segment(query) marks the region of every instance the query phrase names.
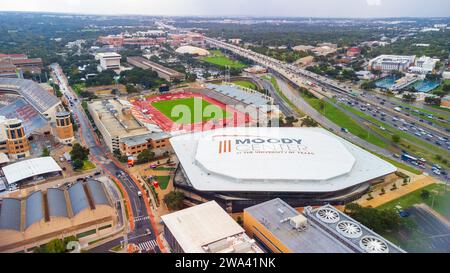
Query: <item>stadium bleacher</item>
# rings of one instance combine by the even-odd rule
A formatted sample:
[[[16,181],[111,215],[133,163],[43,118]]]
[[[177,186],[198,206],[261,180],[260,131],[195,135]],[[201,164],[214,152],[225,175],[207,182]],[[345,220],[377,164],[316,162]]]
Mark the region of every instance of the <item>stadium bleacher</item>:
[[[0,108],[0,116],[4,116],[9,119],[12,118],[18,118],[23,121],[24,129],[27,134],[33,132],[42,128],[46,126],[47,124],[46,120],[38,113],[36,109],[35,109],[23,99],[17,96],[17,99],[9,104]]]
[[[258,106],[263,105],[267,105],[271,102],[270,98],[254,90],[249,89],[240,87],[236,85],[230,84],[224,84],[220,85],[214,84],[206,84],[207,88],[214,90],[222,94],[232,98],[242,103],[249,105],[254,105]]]
[[[20,79],[10,78],[0,78],[0,91],[11,91],[16,92],[20,95],[30,104],[38,111],[42,114],[50,109],[60,103],[59,99],[55,96],[47,91],[37,83],[31,80]]]

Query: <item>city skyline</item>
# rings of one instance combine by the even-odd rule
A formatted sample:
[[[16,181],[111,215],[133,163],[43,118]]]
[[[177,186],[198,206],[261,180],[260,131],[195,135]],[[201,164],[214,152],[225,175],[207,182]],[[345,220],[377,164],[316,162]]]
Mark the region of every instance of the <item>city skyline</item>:
[[[348,0],[336,1],[328,0],[306,1],[281,0],[277,1],[271,0],[265,0],[261,1],[253,0],[242,1],[238,0],[233,0],[211,3],[205,0],[154,0],[150,1],[136,0],[127,1],[126,6],[123,5],[123,1],[112,2],[104,0],[67,0],[58,2],[47,0],[23,0],[19,2],[7,0],[2,3],[1,11],[48,12],[117,15],[154,15],[177,16],[241,16],[264,17],[321,17],[344,18],[378,18],[401,17],[450,17],[450,2],[443,0],[418,1],[396,0],[387,1],[383,0]],[[354,10],[359,10],[356,15]]]

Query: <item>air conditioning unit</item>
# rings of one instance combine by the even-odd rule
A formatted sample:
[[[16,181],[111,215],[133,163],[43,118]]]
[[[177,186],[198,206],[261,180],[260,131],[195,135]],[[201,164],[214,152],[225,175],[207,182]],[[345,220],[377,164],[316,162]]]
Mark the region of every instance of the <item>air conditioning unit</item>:
[[[293,217],[291,217],[289,221],[290,225],[296,229],[303,229],[307,227],[307,218],[301,214],[298,215]]]

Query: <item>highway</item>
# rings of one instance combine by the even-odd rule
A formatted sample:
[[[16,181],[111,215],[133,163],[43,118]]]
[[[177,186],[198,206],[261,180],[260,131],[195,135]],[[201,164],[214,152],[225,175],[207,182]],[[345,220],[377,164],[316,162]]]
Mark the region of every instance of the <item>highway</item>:
[[[230,51],[235,54],[249,59],[267,68],[274,74],[290,82],[293,86],[302,87],[306,87],[310,91],[321,96],[330,98],[337,96],[345,97],[357,102],[361,105],[369,105],[375,109],[388,115],[400,120],[405,124],[410,124],[422,132],[426,132],[425,137],[421,137],[421,139],[441,150],[444,157],[448,154],[449,147],[448,138],[449,134],[444,128],[423,122],[418,122],[419,118],[412,116],[408,113],[394,110],[394,105],[382,103],[370,97],[360,90],[355,90],[345,86],[330,79],[302,69],[256,52],[207,37],[205,37],[205,41],[214,47],[216,47]],[[310,116],[323,125],[325,119],[319,115],[315,114]],[[295,97],[293,98],[288,96],[288,99],[296,105],[300,103],[301,99]],[[417,133],[409,129],[403,131],[418,139]],[[396,123],[394,127],[398,126]],[[330,128],[330,126],[324,126]]]
[[[113,179],[121,183],[126,192],[125,200],[131,207],[133,219],[130,220],[130,225],[124,236],[108,242],[90,250],[92,252],[99,252],[101,253],[108,252],[110,248],[119,245],[123,242],[135,243],[144,252],[162,252],[157,242],[157,238],[154,236],[158,234],[155,224],[150,221],[151,217],[148,213],[148,207],[145,203],[144,197],[138,196],[139,188],[133,180],[122,168],[115,160],[98,138],[91,125],[81,105],[81,101],[76,94],[69,86],[67,80],[58,64],[52,64],[52,69],[58,81],[63,96],[67,96],[71,104],[70,109],[75,119],[79,126],[79,134],[80,142],[85,144],[90,150],[90,154],[91,160]]]
[[[301,87],[307,86],[309,90],[318,93],[325,92],[332,92],[330,93],[349,96],[358,95],[354,98],[362,103],[368,103],[380,108],[387,113],[395,114],[409,122],[413,122],[417,120],[417,118],[409,116],[401,112],[397,112],[393,109],[394,107],[387,106],[360,95],[363,91],[352,89],[325,77],[283,62],[256,52],[207,37],[204,38],[206,42],[213,46],[228,50],[238,55],[249,59],[279,74],[290,81],[294,85]],[[435,134],[442,137],[448,135],[448,132],[443,128],[425,123],[418,125],[418,126]]]

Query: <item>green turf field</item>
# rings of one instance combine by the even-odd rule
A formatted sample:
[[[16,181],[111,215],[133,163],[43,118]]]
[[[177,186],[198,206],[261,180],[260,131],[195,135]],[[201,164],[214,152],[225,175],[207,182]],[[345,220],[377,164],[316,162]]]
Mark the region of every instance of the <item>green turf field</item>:
[[[245,80],[235,80],[237,81],[232,81],[232,83],[243,87],[248,88],[255,90],[257,89],[256,83],[255,85],[253,82]]]
[[[217,50],[212,50],[210,51],[211,55],[210,56],[202,57],[201,60],[205,62],[211,63],[215,65],[225,67],[223,66],[228,66],[231,68],[241,69],[246,67],[246,65],[238,61],[231,60],[231,59],[224,55],[221,51]]]
[[[215,118],[220,119],[225,118],[230,116],[230,114],[218,106],[210,103],[200,98],[190,97],[192,98],[186,98],[174,100],[167,100],[163,101],[153,102],[152,105],[154,107],[175,123],[180,124],[191,124],[201,122],[208,121]]]

